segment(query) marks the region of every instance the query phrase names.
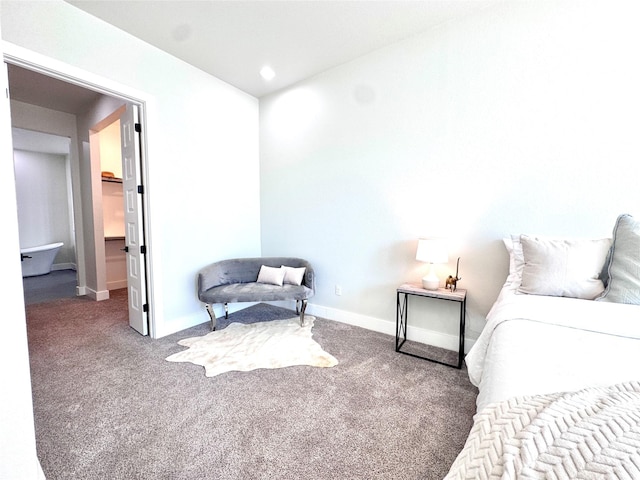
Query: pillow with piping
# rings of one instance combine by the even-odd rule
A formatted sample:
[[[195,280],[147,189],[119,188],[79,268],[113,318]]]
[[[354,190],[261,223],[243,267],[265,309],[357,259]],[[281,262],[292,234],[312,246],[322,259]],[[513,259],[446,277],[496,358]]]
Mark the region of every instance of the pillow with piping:
[[[300,286],[301,285],[306,271],[306,267],[291,267],[282,265],[281,268],[284,272],[284,283],[294,285]]]
[[[271,267],[263,265],[262,264],[257,280],[258,283],[271,284],[279,286],[283,285],[284,276],[285,272],[280,268]]]
[[[608,268],[608,285],[604,292],[597,300],[608,302],[640,305],[640,221],[636,220],[629,214],[621,214],[616,221],[613,232],[613,241]]]
[[[522,281],[518,291],[520,293],[588,299],[594,299],[603,293],[605,287],[600,277],[612,240],[608,238],[596,239],[558,239],[521,235],[521,242],[523,251],[524,265],[522,272]]]
[[[520,235],[511,235],[508,237],[503,238],[503,242],[509,254],[509,258],[510,262],[509,267],[509,274],[505,282],[505,286],[508,285],[513,288],[517,288],[520,286],[522,279],[522,270],[524,266],[524,259],[520,239]]]

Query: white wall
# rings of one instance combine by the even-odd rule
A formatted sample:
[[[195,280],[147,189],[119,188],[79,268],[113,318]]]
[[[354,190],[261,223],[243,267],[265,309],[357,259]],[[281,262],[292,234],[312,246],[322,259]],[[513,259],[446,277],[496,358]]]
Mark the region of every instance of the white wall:
[[[103,181],[102,186],[103,227],[105,237],[125,237],[124,205],[123,192],[122,183]]]
[[[148,144],[150,219],[156,288],[155,317],[158,322],[157,334],[161,336],[206,320],[206,315],[195,295],[195,271],[208,262],[233,255],[256,255],[260,253],[259,223],[258,106],[256,99],[62,2],[12,2],[3,0],[0,5],[1,32],[4,50],[24,51],[30,61],[36,58],[80,77],[107,82],[109,86],[122,85],[127,92],[141,91],[147,104],[146,129]],[[4,158],[1,178],[3,235],[6,245],[3,255],[6,300],[4,305],[7,321],[2,322],[2,334],[12,342],[2,351],[1,366],[5,389],[12,394],[0,397],[0,450],[4,453],[0,466],[0,479],[41,479],[35,448],[26,331],[20,265],[16,253],[19,248],[15,190],[10,134],[9,101],[2,103],[0,123]],[[6,87],[6,76],[3,72],[2,87]]]
[[[637,211],[640,200],[640,145],[637,140],[640,129],[640,72],[637,50],[640,40],[640,12],[633,2],[511,2],[455,22],[346,64],[260,100],[262,254],[293,254],[307,257],[317,268],[318,291],[310,310],[394,333],[396,286],[408,280],[418,281],[426,269],[414,259],[418,236],[443,234],[451,239],[452,254],[448,268],[441,269],[441,278],[455,271],[455,257],[461,256],[461,288],[468,288],[468,337],[478,337],[485,316],[507,275],[507,256],[500,239],[505,235],[524,232],[563,236],[609,236],[618,213]],[[416,302],[410,322],[443,335],[443,343],[454,341],[457,329],[454,309]],[[334,284],[342,285],[343,296],[334,295]]]
[[[73,246],[71,220],[69,208],[70,188],[67,156],[55,154],[20,150],[14,150],[14,164],[18,211],[20,239],[20,247],[25,248],[59,242],[63,242],[64,246],[58,253],[54,262],[58,263],[75,264],[75,257]]]
[[[67,182],[72,182],[78,159],[78,143],[76,117],[74,115],[16,101],[11,101],[11,119],[13,127],[69,138],[68,153],[68,163],[69,176]],[[65,245],[57,256],[56,263],[76,264],[77,255],[83,251],[76,243],[70,223],[73,221],[74,228],[82,229],[77,220],[82,211],[80,203],[76,202],[76,211],[73,212],[75,217],[66,221],[66,225],[69,230],[63,241]],[[68,215],[73,207],[73,200],[69,196],[64,214]],[[84,271],[82,270],[77,273],[81,282],[84,278]],[[29,150],[39,147],[34,144]],[[41,180],[46,182],[45,177]],[[27,183],[26,188],[30,188]],[[21,223],[21,228],[25,227]]]
[[[120,131],[120,121],[117,120],[99,132],[100,140],[100,153],[101,171],[105,171],[113,173],[116,178],[122,178],[121,136]]]
[[[127,288],[128,284],[127,277],[125,245],[124,193],[122,182],[116,183],[108,181],[102,181],[102,201],[104,242],[106,277],[106,284],[109,291],[121,288]],[[101,150],[105,139],[100,135]],[[113,169],[108,171],[120,170],[117,174],[121,177],[121,169]],[[104,169],[103,156],[101,152],[101,163]],[[117,142],[119,147],[120,137],[118,133]]]
[[[0,191],[0,222],[3,226],[3,247],[0,252],[0,261],[3,266],[4,289],[3,294],[3,315],[4,321],[0,322],[0,333],[3,338],[10,339],[0,351],[0,377],[3,383],[3,393],[0,398],[0,450],[2,457],[0,464],[0,479],[5,480],[43,478],[36,455],[35,432],[33,418],[26,324],[24,307],[21,265],[17,253],[19,249],[19,239],[15,183],[12,181],[14,173],[12,155],[10,103],[4,94],[0,99],[0,140],[2,160],[0,164],[0,177],[5,182]],[[0,90],[5,90],[8,86],[6,67],[0,68]],[[3,6],[0,2],[0,16],[4,14]]]
[[[258,255],[260,251],[258,137],[258,103],[256,99],[85,13],[62,1],[42,2],[2,2],[2,35],[4,40],[93,76],[144,94],[150,100],[146,106],[147,119],[144,126],[148,142],[147,154],[149,175],[147,189],[150,208],[151,251],[155,281],[154,313],[157,323],[157,335],[161,336],[207,320],[206,315],[195,293],[195,274],[199,268],[215,260],[231,256]]]

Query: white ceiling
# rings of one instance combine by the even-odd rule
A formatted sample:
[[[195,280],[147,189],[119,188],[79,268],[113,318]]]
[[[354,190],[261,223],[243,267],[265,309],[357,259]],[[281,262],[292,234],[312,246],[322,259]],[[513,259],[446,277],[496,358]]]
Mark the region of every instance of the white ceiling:
[[[380,48],[434,28],[443,23],[506,0],[306,0],[258,1],[234,0],[65,0],[71,4],[187,62],[256,97],[273,92]],[[277,76],[268,83],[258,73],[265,64],[271,66]]]
[[[65,82],[12,64],[8,64],[8,76],[11,99],[71,114],[78,114],[86,112],[90,106],[96,101],[100,94],[94,91]]]
[[[65,0],[73,5],[199,68],[256,97],[265,95],[385,46],[437,27],[441,24],[507,0],[284,0],[280,1],[262,0]],[[9,82],[11,99],[72,114],[84,113],[100,94],[14,65],[8,65]],[[14,129],[15,147],[63,154],[68,151],[68,139]],[[270,83],[260,78],[259,71],[266,64],[275,70],[276,76]]]

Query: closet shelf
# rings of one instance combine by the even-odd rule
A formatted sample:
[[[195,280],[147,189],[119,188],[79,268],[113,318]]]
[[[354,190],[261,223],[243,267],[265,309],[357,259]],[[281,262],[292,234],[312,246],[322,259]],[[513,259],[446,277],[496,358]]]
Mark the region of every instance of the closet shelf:
[[[101,177],[101,178],[103,182],[114,183],[122,183],[122,179],[121,178],[107,177]]]

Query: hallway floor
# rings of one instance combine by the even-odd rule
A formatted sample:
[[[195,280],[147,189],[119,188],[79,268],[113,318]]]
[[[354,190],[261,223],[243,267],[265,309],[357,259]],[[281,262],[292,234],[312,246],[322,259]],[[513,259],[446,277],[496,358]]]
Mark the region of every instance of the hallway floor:
[[[60,298],[75,297],[76,293],[77,279],[75,270],[57,270],[45,275],[23,278],[23,284],[25,300],[26,305],[45,302]]]

